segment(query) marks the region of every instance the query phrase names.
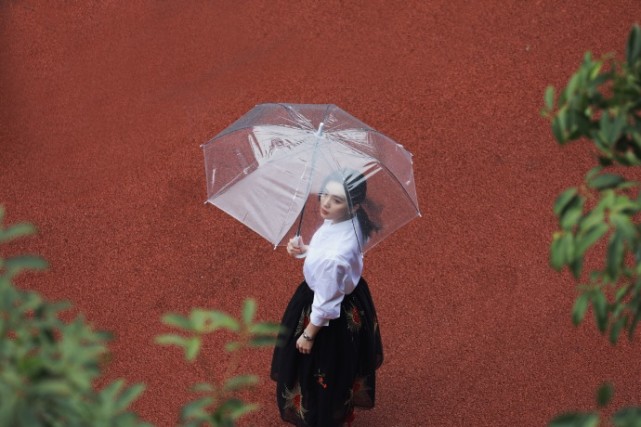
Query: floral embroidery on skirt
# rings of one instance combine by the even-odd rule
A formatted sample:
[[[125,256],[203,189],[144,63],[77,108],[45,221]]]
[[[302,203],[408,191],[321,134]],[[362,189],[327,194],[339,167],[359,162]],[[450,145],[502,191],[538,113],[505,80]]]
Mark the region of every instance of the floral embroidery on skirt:
[[[271,371],[271,378],[276,381],[276,397],[282,419],[297,426],[330,427],[353,421],[353,408],[373,408],[375,403],[375,375],[383,360],[382,345],[375,308],[366,282],[362,278],[354,292],[345,296],[341,306],[341,316],[329,322],[328,326],[322,328],[315,338],[311,354],[303,355],[296,350],[295,343],[309,321],[314,294],[304,282],[298,287],[286,309],[281,322],[285,330],[279,337],[280,345],[274,349]]]

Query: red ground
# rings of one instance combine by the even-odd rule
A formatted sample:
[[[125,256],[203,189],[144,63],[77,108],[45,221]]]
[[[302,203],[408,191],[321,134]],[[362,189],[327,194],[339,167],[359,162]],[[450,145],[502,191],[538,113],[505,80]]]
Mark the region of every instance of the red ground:
[[[9,222],[27,220],[39,225],[40,236],[22,244],[21,249],[43,254],[51,263],[50,273],[25,277],[22,283],[52,299],[69,299],[97,328],[114,331],[113,359],[105,373],[107,381],[120,377],[149,386],[133,409],[159,426],[175,426],[179,407],[188,397],[187,384],[204,379],[204,365],[188,366],[177,349],[154,346],[151,338],[164,331],[158,318],[166,311],[186,312],[195,305],[237,312],[245,295],[257,298],[262,319],[277,320],[301,276],[300,265],[212,206],[206,206],[201,145],[257,103],[276,101],[298,103],[334,103],[405,145],[415,155],[416,179],[424,217],[409,224],[366,256],[366,274],[378,305],[387,358],[379,373],[377,408],[358,414],[357,426],[541,426],[561,410],[594,408],[593,391],[606,379],[616,386],[614,406],[639,403],[641,367],[637,347],[625,342],[614,348],[589,324],[573,329],[569,314],[575,293],[573,280],[548,268],[548,244],[556,224],[550,208],[560,190],[578,182],[593,162],[587,146],[558,147],[539,112],[546,84],[563,84],[586,52],[622,51],[630,25],[641,16],[638,0],[578,1],[413,1],[303,1],[203,1],[53,2],[9,1],[0,2],[0,142],[0,202],[6,205]],[[263,409],[250,420],[259,427],[280,425],[273,399],[274,385],[266,379],[255,396]],[[264,349],[246,360],[245,369],[266,376],[271,353]],[[213,364],[220,363],[219,339],[207,349]]]

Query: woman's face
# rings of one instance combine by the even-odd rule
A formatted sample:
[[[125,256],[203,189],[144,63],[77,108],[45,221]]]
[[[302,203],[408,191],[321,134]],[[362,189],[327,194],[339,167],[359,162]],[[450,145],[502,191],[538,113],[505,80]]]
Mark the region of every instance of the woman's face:
[[[331,220],[334,222],[341,222],[349,217],[349,206],[344,189],[343,185],[337,182],[329,181],[320,195],[320,215],[325,220]]]

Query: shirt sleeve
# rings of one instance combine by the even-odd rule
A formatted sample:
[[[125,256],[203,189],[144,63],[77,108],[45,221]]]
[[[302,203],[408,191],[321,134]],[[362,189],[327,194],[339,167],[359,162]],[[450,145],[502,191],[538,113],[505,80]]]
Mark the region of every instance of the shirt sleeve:
[[[340,306],[343,300],[345,293],[345,282],[348,268],[348,264],[336,258],[328,258],[319,263],[314,270],[313,274],[314,280],[314,296],[310,318],[311,323],[317,326],[327,326],[330,320],[335,319],[340,317]]]

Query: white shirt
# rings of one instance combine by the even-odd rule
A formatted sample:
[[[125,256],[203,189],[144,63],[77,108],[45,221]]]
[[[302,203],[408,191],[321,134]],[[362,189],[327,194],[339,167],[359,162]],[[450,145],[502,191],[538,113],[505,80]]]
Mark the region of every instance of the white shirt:
[[[310,321],[317,326],[327,326],[330,320],[340,318],[340,306],[345,295],[351,293],[355,288],[360,280],[363,268],[363,258],[358,239],[362,242],[362,235],[358,221],[355,217],[349,220],[334,224],[331,220],[325,220],[323,224],[314,234],[309,244],[303,268],[304,277],[309,286],[314,292]]]

